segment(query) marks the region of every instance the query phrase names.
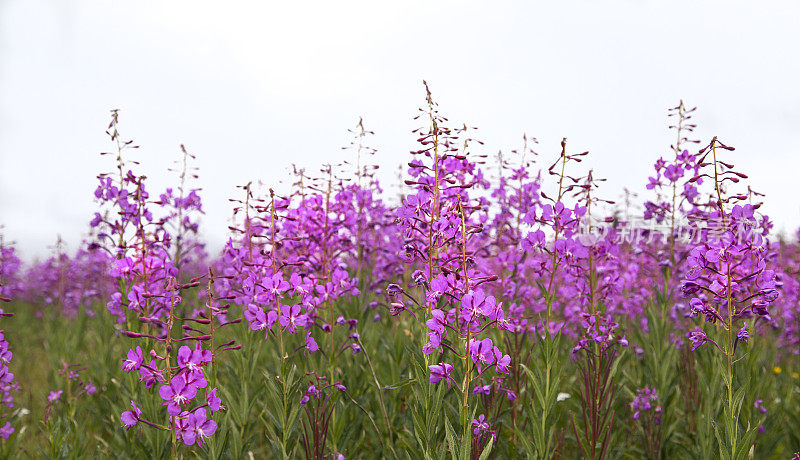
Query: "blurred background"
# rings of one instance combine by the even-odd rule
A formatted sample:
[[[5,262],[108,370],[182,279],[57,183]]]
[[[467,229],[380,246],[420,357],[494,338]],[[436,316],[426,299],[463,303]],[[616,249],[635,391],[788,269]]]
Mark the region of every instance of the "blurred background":
[[[792,234],[800,223],[798,180],[800,169],[800,29],[800,3],[724,1],[484,2],[475,1],[329,2],[220,2],[186,1],[108,2],[68,0],[0,0],[0,222],[7,241],[14,241],[27,259],[47,255],[59,233],[73,250],[87,230],[94,208],[95,175],[113,169],[113,158],[98,155],[113,148],[105,132],[111,109],[120,109],[120,133],[142,147],[133,153],[155,194],[176,181],[167,168],[179,158],[181,142],[197,156],[205,211],[201,229],[214,251],[224,244],[235,186],[254,180],[277,185],[292,162],[311,168],[353,156],[342,151],[360,117],[375,134],[368,142],[377,150],[383,186],[391,193],[397,183],[397,170],[415,144],[413,118],[424,101],[423,79],[427,80],[442,111],[455,124],[476,126],[486,154],[521,147],[523,133],[540,140],[536,148],[545,167],[556,159],[563,136],[572,151],[588,150],[595,176],[607,178],[600,195],[618,200],[624,187],[642,192],[658,156],[671,156],[667,110],[683,99],[688,106],[698,106],[695,137],[707,143],[714,134],[737,150],[725,158],[750,176],[753,188],[767,195],[765,210],[776,223],[776,230]]]

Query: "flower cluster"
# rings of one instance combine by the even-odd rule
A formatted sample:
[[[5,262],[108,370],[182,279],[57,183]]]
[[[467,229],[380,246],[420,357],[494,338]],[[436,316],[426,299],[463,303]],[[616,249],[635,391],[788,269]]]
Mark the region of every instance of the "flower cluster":
[[[21,261],[18,256],[14,247],[4,245],[2,239],[2,234],[0,234],[0,301],[9,302],[18,295],[21,288],[21,283],[18,277],[20,273],[21,265]]]
[[[637,390],[637,394],[635,398],[631,403],[631,409],[633,412],[633,419],[638,420],[645,414],[648,419],[652,421],[655,425],[661,425],[662,406],[657,405],[658,397],[656,390],[648,387]]]
[[[190,180],[198,178],[197,169],[189,163],[196,158],[181,144],[182,155],[177,168],[172,171],[179,173],[177,189],[169,188],[160,194],[158,204],[164,211],[164,215],[161,220],[163,226],[168,230],[170,237],[169,245],[172,249],[172,260],[175,266],[183,273],[198,273],[202,271],[208,255],[205,250],[205,244],[199,237],[199,215],[204,214],[202,203],[198,188],[189,188],[188,184]]]
[[[303,408],[305,416],[302,420],[303,430],[301,436],[301,442],[308,458],[322,458],[326,453],[327,435],[334,407],[331,401],[332,393],[334,389],[345,393],[346,387],[339,381],[330,384],[325,376],[318,375],[315,371],[307,373],[309,383],[299,403]],[[336,458],[345,459],[341,454],[337,454]]]
[[[14,408],[14,400],[12,393],[19,391],[19,383],[14,380],[14,374],[10,372],[8,365],[13,358],[13,354],[9,348],[9,344],[5,337],[4,331],[0,330],[0,392],[2,399],[0,402],[6,408]],[[0,429],[0,437],[7,439],[16,430],[7,419],[5,423]],[[10,415],[3,410],[0,414],[0,423]],[[4,312],[3,316],[10,315]]]
[[[82,246],[71,256],[63,249],[60,239],[56,246],[56,254],[41,262],[28,267],[25,273],[25,282],[19,298],[37,306],[36,316],[59,315],[71,320],[83,314],[93,318],[97,313],[92,306],[108,298],[114,290],[113,279],[107,276],[112,259],[107,253],[96,248],[87,249]]]
[[[580,339],[572,350],[573,356],[582,350],[590,354],[604,354],[614,346],[617,345],[624,347],[628,347],[628,341],[624,335],[619,332],[619,323],[613,321],[610,317],[597,314],[583,314],[583,328],[585,337]]]
[[[642,445],[648,458],[656,458],[660,455],[662,439],[662,407],[658,402],[658,396],[655,389],[645,385],[644,388],[636,390],[636,396],[630,405],[633,414],[632,418],[636,422],[636,426],[643,437]]]
[[[174,440],[189,445],[203,445],[205,438],[216,432],[216,423],[210,419],[210,413],[223,409],[214,382],[214,358],[222,351],[241,348],[232,341],[214,347],[214,330],[241,320],[226,321],[227,309],[214,299],[214,282],[218,279],[210,268],[204,276],[191,278],[185,274],[190,270],[200,270],[199,264],[203,258],[203,245],[193,240],[198,228],[194,215],[202,212],[202,203],[196,189],[186,191],[186,179],[195,176],[187,164],[191,157],[183,147],[183,162],[177,194],[170,188],[156,201],[151,201],[145,185],[145,177],[136,175],[130,170],[125,174],[126,164],[122,159],[123,151],[133,147],[131,141],[122,142],[117,129],[118,113],[114,110],[108,133],[117,146],[117,181],[109,175],[100,175],[100,185],[95,193],[105,213],[97,213],[91,225],[101,228],[95,247],[101,247],[114,257],[107,274],[116,281],[116,289],[106,307],[123,327],[120,334],[143,344],[130,347],[122,364],[123,371],[137,373],[144,388],[135,390],[134,396],[154,398],[148,394],[157,387],[159,399],[166,410],[162,416],[147,414],[153,420],[147,420],[135,400],[131,401],[132,410],[124,412],[119,416],[127,429],[142,423],[160,430],[175,432]],[[184,300],[184,292],[199,286],[203,277],[207,283],[202,293],[207,300],[205,304]],[[156,218],[153,212],[155,208],[163,210],[164,217]]]
[[[12,283],[16,282],[16,277],[21,265],[13,247],[3,245],[0,234],[0,304],[11,301],[11,297],[17,293],[17,288]],[[19,391],[19,383],[15,380],[14,375],[8,367],[13,357],[13,353],[10,349],[4,330],[0,330],[0,399],[0,403],[5,408],[14,408],[14,402],[13,393]],[[0,423],[5,422],[0,428],[0,437],[7,439],[14,433],[15,429],[7,419],[11,415],[4,410],[0,412]],[[0,318],[12,317],[14,313],[8,313],[0,308]]]
[[[68,363],[62,359],[58,374],[63,378],[64,384],[64,389],[52,390],[47,394],[44,421],[47,423],[56,405],[62,403],[72,406],[78,400],[83,397],[94,395],[99,389],[89,380],[83,380],[80,374],[87,368],[79,363]],[[66,397],[63,396],[66,390]]]
[[[262,422],[275,456],[297,454],[299,442],[308,458],[338,457],[354,438],[374,456],[434,457],[449,450],[479,458],[489,455],[547,458],[557,453],[578,452],[589,459],[618,454],[619,420],[632,419],[625,432],[638,438],[625,446],[654,459],[704,442],[701,423],[722,424],[720,450],[747,451],[742,439],[767,439],[755,435],[770,406],[754,395],[776,394],[775,388],[733,372],[750,364],[747,353],[768,349],[787,372],[770,383],[795,385],[800,339],[800,244],[785,237],[773,237],[757,193],[741,182],[747,177],[716,156],[732,149],[715,139],[703,150],[692,149],[692,110],[681,104],[669,111],[678,137],[669,154],[657,160],[642,205],[628,189],[621,204],[598,198],[602,180],[582,164],[589,152],[568,152],[566,138],[554,163],[538,167],[535,139],[524,136],[522,149],[497,155],[496,171],[480,153],[471,127],[451,128],[427,89],[426,102],[418,118],[425,126],[415,131],[419,145],[401,171],[398,205],[390,205],[369,159],[376,152],[365,144],[370,133],[360,120],[349,148],[356,161],[325,165],[316,175],[294,166],[288,182],[273,190],[253,181],[239,188],[228,240],[218,257],[209,258],[199,232],[203,206],[192,156],[182,145],[177,183],[158,194],[128,155],[137,146],[120,138],[116,110],[107,131],[116,148],[116,171],[99,175],[89,243],[69,253],[60,240],[50,256],[23,269],[13,247],[0,244],[0,300],[20,302],[10,307],[43,321],[82,320],[71,324],[91,328],[110,311],[113,324],[102,325],[120,366],[108,385],[97,374],[88,379],[81,364],[62,363],[63,384],[35,393],[46,400],[45,425],[54,440],[61,427],[47,417],[75,412],[77,397],[88,407],[114,400],[122,427],[144,435],[150,446],[206,448],[217,455],[242,457],[252,438],[244,431]],[[0,332],[0,388],[5,406],[11,408],[18,385],[9,367],[12,357],[5,330]],[[12,436],[16,414],[0,413],[0,438]],[[727,409],[713,398],[721,381],[727,386]],[[247,353],[222,355],[242,338]],[[413,421],[413,430],[392,431],[403,420]],[[353,430],[374,431],[378,436],[351,436]],[[621,418],[614,412],[629,405],[632,415]],[[639,388],[624,401],[631,381]],[[104,398],[84,398],[100,391]],[[262,443],[253,452],[268,452]]]
[[[194,349],[184,345],[179,348],[176,359],[176,368],[159,368],[155,359],[147,363],[139,346],[134,350],[129,350],[127,359],[123,362],[122,369],[128,372],[139,371],[142,380],[148,388],[159,382],[158,392],[177,438],[189,446],[197,442],[201,447],[206,437],[213,435],[217,427],[216,423],[208,418],[208,413],[224,409],[221,399],[217,395],[218,388],[209,389],[205,368],[214,358],[212,351],[204,348],[198,343]],[[123,412],[120,417],[125,427],[129,429],[141,422],[151,426],[161,427],[155,423],[144,419],[141,410],[131,401],[132,410]],[[151,352],[157,359],[165,359]],[[174,369],[175,373],[170,379],[168,377]]]
[[[489,370],[494,368],[498,374],[509,374],[510,356],[503,354],[490,338],[479,339],[475,338],[488,327],[497,326],[504,328],[510,327],[505,321],[502,306],[498,305],[493,297],[485,295],[483,290],[479,289],[464,294],[458,307],[451,308],[446,312],[441,309],[435,309],[431,311],[431,318],[425,322],[429,330],[428,335],[428,341],[423,348],[423,353],[430,354],[437,350],[442,350],[443,340],[448,341],[448,333],[459,338],[463,341],[465,348],[464,352],[468,354],[474,365],[478,376]],[[431,366],[431,381],[434,382],[434,372],[437,376],[445,374],[445,364]]]

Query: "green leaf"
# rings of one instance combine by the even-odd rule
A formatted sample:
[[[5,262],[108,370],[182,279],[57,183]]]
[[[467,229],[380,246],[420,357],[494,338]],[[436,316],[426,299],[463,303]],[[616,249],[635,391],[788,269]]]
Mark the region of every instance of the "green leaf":
[[[454,460],[457,460],[458,445],[455,438],[454,431],[450,423],[449,418],[445,417],[445,426],[447,441],[449,445],[449,450],[451,454],[451,458]]]
[[[408,378],[410,379],[405,379],[397,383],[386,385],[381,388],[384,390],[395,390],[417,382],[418,380],[415,378]]]
[[[718,449],[723,459],[724,460],[732,460],[728,451],[727,446],[723,441],[720,435],[717,424],[713,422],[714,432],[715,436],[718,442],[719,449]]]
[[[749,458],[749,453],[750,449],[753,445],[758,432],[757,427],[754,427],[747,431],[747,432],[740,441],[735,457],[736,460],[743,460]]]
[[[733,415],[738,419],[739,414],[744,400],[746,391],[746,387],[742,385],[736,392],[734,396],[734,401],[733,405],[734,411]]]
[[[494,441],[491,437],[489,441],[483,450],[479,457],[479,460],[486,460],[488,459],[492,449]]]

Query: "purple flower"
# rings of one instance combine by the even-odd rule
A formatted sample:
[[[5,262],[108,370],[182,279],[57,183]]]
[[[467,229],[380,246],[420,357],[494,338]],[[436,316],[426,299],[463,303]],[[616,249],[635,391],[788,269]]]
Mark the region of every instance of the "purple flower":
[[[282,273],[278,272],[279,273],[274,273],[271,277],[266,279],[264,283],[264,287],[274,296],[279,295],[286,291],[290,288],[290,284],[283,279]]]
[[[449,380],[451,374],[453,370],[453,366],[449,364],[445,363],[441,363],[437,365],[429,365],[430,373],[430,383],[439,383],[442,379]]]
[[[255,305],[250,304],[244,312],[245,319],[249,322],[251,330],[264,330],[269,331],[274,323],[275,319],[270,320],[270,319],[263,309]],[[277,314],[273,311],[269,311],[276,319]]]
[[[203,376],[202,366],[206,363],[212,361],[213,357],[211,350],[203,350],[198,343],[198,346],[193,350],[184,345],[179,348],[177,358],[177,363],[179,367],[187,369],[190,377],[198,378]]]
[[[91,396],[92,395],[97,391],[97,387],[93,385],[93,383],[92,382],[88,382],[84,387],[84,391],[89,395]]]
[[[386,291],[388,295],[393,296],[398,294],[403,291],[402,290],[399,285],[398,285],[394,283],[390,283],[387,287]]]
[[[767,409],[763,406],[763,400],[759,398],[755,400],[754,404],[754,408],[758,410],[761,414],[765,414],[767,413]]]
[[[14,377],[14,374],[10,372],[7,366],[0,366],[0,383],[9,384],[13,381]]]
[[[423,346],[422,352],[426,355],[430,354],[440,346],[441,342],[441,337],[439,333],[434,331],[432,331],[427,334],[430,340]]]
[[[429,329],[439,334],[440,335],[445,333],[445,327],[447,323],[445,314],[442,310],[438,309],[431,310],[432,318],[427,320],[426,324]]]
[[[508,374],[509,370],[508,366],[510,365],[511,359],[509,355],[503,355],[497,347],[494,347],[494,356],[496,364],[496,372],[499,374]]]
[[[296,333],[296,326],[305,327],[309,318],[305,314],[300,314],[302,308],[298,305],[294,305],[292,306],[281,306],[281,315],[279,318],[279,323],[291,333]]]
[[[173,422],[176,438],[185,442],[184,437],[191,433],[191,426],[189,418],[192,416],[189,412],[183,411],[178,415],[170,417],[172,422]]]
[[[480,394],[487,395],[491,394],[491,385],[477,385],[473,390],[472,394]]]
[[[164,401],[164,404],[168,406],[168,413],[173,416],[178,415],[181,411],[181,406],[185,404],[196,396],[197,392],[197,388],[193,385],[188,385],[184,376],[178,375],[173,377],[169,385],[163,385],[159,390],[159,394]]]
[[[226,408],[220,403],[222,403],[221,399],[216,394],[218,389],[216,387],[208,393],[206,399],[208,406],[211,411],[218,411]]]
[[[545,233],[541,230],[536,230],[528,233],[528,234],[521,242],[522,249],[526,251],[531,252],[544,245],[546,238]]]
[[[49,395],[46,398],[48,402],[53,403],[59,400],[63,392],[63,390],[58,390],[56,391],[50,391]]]
[[[160,382],[164,381],[161,371],[157,369],[155,360],[151,360],[149,366],[143,364],[139,369],[141,376],[140,381],[143,381],[145,383],[145,387],[149,389],[156,382]]]
[[[749,333],[745,324],[737,333],[737,340],[741,340],[746,342],[749,338]]]
[[[7,440],[10,436],[16,430],[11,426],[10,422],[6,422],[6,424],[1,428],[0,429],[0,437]]]
[[[319,350],[318,344],[317,343],[313,337],[312,338],[311,332],[308,332],[306,337],[305,344],[306,342],[305,348],[309,351],[313,352]]]
[[[484,414],[480,414],[477,419],[472,419],[472,425],[475,427],[473,431],[474,435],[479,435],[481,432],[489,429],[489,425],[486,421]]]
[[[195,412],[189,415],[187,419],[188,428],[183,432],[182,436],[183,442],[187,445],[193,445],[196,441],[198,445],[202,447],[205,438],[213,435],[217,429],[217,424],[212,420],[207,419],[206,410],[203,408],[198,408]]]
[[[430,283],[430,289],[426,293],[426,300],[430,303],[436,303],[443,294],[448,291],[449,287],[447,278],[443,276],[439,276],[432,279]]]
[[[129,429],[134,426],[139,422],[142,412],[135,404],[134,401],[131,400],[132,411],[126,411],[122,413],[120,417],[126,429]]]
[[[392,302],[389,309],[390,313],[392,316],[396,316],[400,315],[405,308],[404,304],[401,302]]]
[[[692,343],[692,351],[694,351],[708,342],[708,339],[706,335],[700,328],[694,330],[687,333],[687,336]]]
[[[478,366],[479,372],[482,372],[483,365],[489,365],[493,364],[495,355],[494,354],[494,347],[491,338],[486,338],[482,340],[474,340],[469,343],[468,350],[474,363]]]
[[[482,316],[492,319],[496,319],[497,313],[497,307],[495,298],[491,296],[486,296],[483,290],[479,290],[468,293],[462,297],[461,301],[462,307],[460,318],[464,321],[469,321],[477,319]]]
[[[135,351],[132,349],[128,351],[127,355],[127,359],[123,361],[122,369],[127,372],[139,369],[144,362],[144,358],[142,350],[140,346],[137,346]]]
[[[631,403],[631,408],[634,412],[633,417],[634,420],[639,420],[642,414],[651,411],[658,398],[655,389],[652,389],[646,386],[645,388],[637,390],[637,396]],[[662,410],[661,406],[656,406],[653,415],[655,424],[660,426],[661,420],[661,416]]]
[[[697,298],[692,298],[690,301],[690,310],[689,317],[695,317],[705,312],[706,311],[706,307],[704,303],[701,299]]]

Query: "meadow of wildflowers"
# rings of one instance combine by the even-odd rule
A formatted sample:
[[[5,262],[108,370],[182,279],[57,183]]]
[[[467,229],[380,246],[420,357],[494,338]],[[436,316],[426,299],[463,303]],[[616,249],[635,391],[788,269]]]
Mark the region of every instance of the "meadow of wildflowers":
[[[46,260],[21,261],[12,242],[0,241],[0,438],[3,458],[431,458],[476,459],[499,458],[699,458],[800,458],[800,250],[796,237],[773,235],[769,217],[761,213],[763,197],[726,156],[733,148],[719,139],[694,140],[693,110],[682,102],[667,112],[673,139],[638,192],[613,201],[599,194],[602,171],[587,170],[582,163],[589,153],[574,150],[565,138],[558,152],[539,151],[535,138],[523,136],[521,148],[491,156],[484,154],[473,128],[448,121],[426,85],[415,133],[417,141],[403,167],[399,193],[385,191],[376,177],[376,151],[369,144],[371,134],[360,120],[339,160],[314,171],[294,167],[291,183],[269,188],[256,181],[231,188],[232,223],[222,252],[210,253],[200,231],[203,206],[191,152],[180,146],[173,187],[154,191],[136,160],[137,144],[122,135],[118,111],[110,113],[108,171],[97,175],[95,215],[87,217],[88,238],[72,253],[59,240]]]

